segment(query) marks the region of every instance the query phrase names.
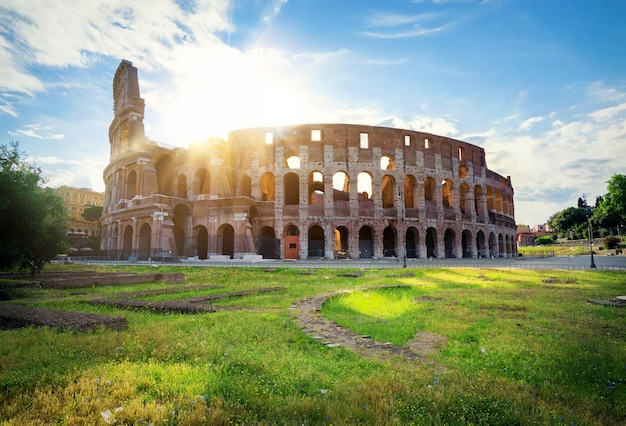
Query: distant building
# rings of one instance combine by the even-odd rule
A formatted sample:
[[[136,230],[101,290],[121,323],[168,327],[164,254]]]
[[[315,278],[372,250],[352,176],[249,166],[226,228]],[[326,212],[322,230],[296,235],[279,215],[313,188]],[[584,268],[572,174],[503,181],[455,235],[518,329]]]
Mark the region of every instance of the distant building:
[[[86,221],[82,215],[86,207],[93,206],[104,206],[104,194],[92,190],[88,188],[78,188],[66,186],[62,186],[52,190],[62,198],[66,206],[69,216],[69,220],[68,225],[70,233],[78,233],[88,235],[95,234],[98,229],[98,223]]]
[[[542,237],[552,232],[548,224],[542,224],[540,225],[536,225],[531,228],[527,225],[518,225],[516,234],[517,236],[517,243],[518,247],[532,246],[535,245],[535,239],[538,237]]]

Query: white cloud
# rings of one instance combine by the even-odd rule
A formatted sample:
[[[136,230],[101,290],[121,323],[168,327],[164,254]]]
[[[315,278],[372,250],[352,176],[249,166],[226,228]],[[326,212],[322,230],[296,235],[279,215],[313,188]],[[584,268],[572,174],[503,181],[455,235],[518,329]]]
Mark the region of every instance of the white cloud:
[[[623,112],[626,111],[626,102],[618,105],[598,110],[591,113],[589,115],[591,118],[597,121],[606,121],[618,116]]]
[[[529,130],[532,125],[539,122],[543,121],[543,117],[533,117],[526,120],[519,125],[518,129],[521,130]]]
[[[374,14],[368,18],[367,23],[368,25],[373,27],[384,26],[394,26],[410,24],[431,19],[435,17],[436,15],[432,13],[428,13],[411,15],[402,14],[386,13],[379,12]]]
[[[8,134],[15,137],[22,137],[22,136],[34,138],[42,140],[54,140],[63,139],[64,135],[60,133],[53,133],[49,131],[52,130],[48,127],[42,126],[39,124],[29,124],[24,126],[24,128],[13,131],[9,131]]]

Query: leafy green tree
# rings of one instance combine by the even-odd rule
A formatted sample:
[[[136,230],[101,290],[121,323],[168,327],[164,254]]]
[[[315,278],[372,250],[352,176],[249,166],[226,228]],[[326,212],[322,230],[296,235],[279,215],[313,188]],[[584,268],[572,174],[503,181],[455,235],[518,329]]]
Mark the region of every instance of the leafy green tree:
[[[577,207],[570,207],[552,215],[548,221],[549,226],[558,233],[564,236],[568,236],[570,231],[574,231],[578,235],[579,231],[585,227],[586,227],[587,216],[585,208]]]
[[[39,168],[22,160],[18,142],[11,142],[10,146],[0,145],[0,270],[29,270],[34,274],[42,269],[43,265],[59,253],[63,252],[66,246],[67,214],[63,200],[50,189],[40,187],[44,180]]]
[[[85,208],[82,214],[83,218],[88,221],[93,222],[97,221],[101,217],[103,210],[103,206],[92,205]]]
[[[617,214],[623,222],[626,222],[626,175],[621,174],[617,174],[612,176],[608,182],[608,188],[607,186],[608,193],[603,196],[600,205],[601,209],[605,215]]]

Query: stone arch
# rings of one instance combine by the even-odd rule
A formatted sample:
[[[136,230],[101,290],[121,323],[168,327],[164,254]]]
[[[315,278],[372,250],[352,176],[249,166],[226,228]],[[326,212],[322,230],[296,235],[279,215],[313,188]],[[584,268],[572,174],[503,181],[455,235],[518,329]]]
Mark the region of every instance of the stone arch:
[[[139,229],[138,238],[138,258],[143,260],[147,260],[151,254],[151,236],[152,232],[151,227],[148,223],[144,223]]]
[[[362,226],[359,231],[359,258],[372,258],[374,255],[374,234],[372,228],[369,226]]]
[[[137,173],[133,170],[134,171],[130,171],[127,177],[126,182],[126,191],[125,198],[130,200],[134,198],[137,194]]]
[[[382,155],[380,161],[380,169],[382,170],[386,170],[391,171],[395,170],[395,160],[392,156],[388,155]]]
[[[467,166],[465,165],[461,165],[459,166],[458,175],[459,179],[463,179],[468,177],[469,173],[469,170]]]
[[[300,169],[301,165],[301,162],[300,157],[294,154],[292,155],[287,154],[285,158],[285,167],[289,169]]]
[[[187,246],[186,241],[186,236],[190,228],[191,212],[188,206],[184,204],[178,204],[173,211],[173,224],[174,246],[177,256],[181,256],[185,255]]]
[[[342,201],[349,201],[349,176],[343,171],[337,171],[333,176],[333,202]]]
[[[235,238],[234,228],[229,224],[223,224],[218,228],[217,233],[218,248],[221,248],[221,255],[228,255],[232,259],[234,258]]]
[[[454,230],[447,228],[444,234],[444,242],[445,258],[456,258],[456,234]]]
[[[454,191],[454,186],[453,182],[449,179],[445,179],[442,183],[442,202],[444,208],[455,208]]]
[[[207,169],[201,168],[195,172],[194,176],[193,187],[193,192],[198,195],[203,194],[210,194],[211,185],[210,184],[210,174]]]
[[[321,172],[317,171],[313,171],[309,173],[308,182],[308,204],[315,204],[324,205],[324,196],[325,192],[324,185],[324,176]]]
[[[334,256],[337,258],[345,258],[349,257],[349,231],[347,227],[343,226],[338,226],[334,231]]]
[[[187,197],[187,178],[185,174],[181,173],[178,177],[177,179],[176,190],[176,195],[177,197],[186,199]]]
[[[437,219],[438,215],[437,211],[436,198],[436,183],[434,177],[427,177],[424,182],[424,196],[426,211],[426,219]]]
[[[292,172],[290,173],[286,173],[283,178],[284,190],[284,201],[285,205],[299,205],[299,178],[297,174]]]
[[[252,197],[252,186],[251,179],[248,175],[244,174],[241,174],[239,180],[239,195],[242,196],[250,198]]]
[[[131,256],[133,253],[133,249],[132,245],[133,239],[133,228],[131,225],[127,225],[124,229],[123,235],[122,248],[122,256],[125,257]]]
[[[465,258],[471,258],[473,257],[472,248],[473,250],[472,243],[472,239],[471,232],[468,230],[463,230],[462,235],[462,242],[461,240],[462,248],[462,257]]]
[[[498,253],[499,257],[503,257],[505,254],[505,245],[503,236],[500,232],[500,234],[498,234]]]
[[[158,188],[157,193],[162,195],[166,195],[170,196],[173,195],[174,175],[173,159],[171,155],[164,155],[156,162],[157,186]],[[150,194],[142,194],[145,195],[152,195]]]
[[[384,175],[382,179],[381,187],[382,191],[382,208],[393,208],[395,205],[396,196],[397,196],[395,188],[395,178],[390,175]]]
[[[469,185],[465,183],[461,183],[459,190],[459,198],[460,196],[459,204],[460,210],[463,216],[467,218],[471,217],[471,212],[472,206],[470,202],[470,192]]]
[[[265,259],[273,259],[277,258],[278,246],[274,229],[268,226],[264,226],[261,230],[259,237],[259,254]]]
[[[438,251],[437,242],[437,231],[434,227],[429,227],[426,231],[426,241],[425,239],[426,244],[427,256],[429,258],[437,258],[438,256],[437,249]]]
[[[390,226],[385,227],[383,231],[383,257],[397,257],[396,246],[397,235],[396,230],[393,226],[389,225]]]
[[[198,258],[203,260],[208,258],[208,233],[207,228],[201,225],[197,225],[193,232],[197,235],[196,240],[197,254]]]
[[[405,175],[403,183],[403,191],[404,205],[405,209],[412,209],[416,208],[416,195],[417,181],[414,175]]]
[[[321,258],[325,256],[325,238],[324,231],[320,225],[314,225],[309,228],[308,235],[308,258]]]
[[[289,225],[285,228],[285,232],[283,237],[284,243],[284,255],[285,259],[299,259],[300,243],[300,232],[297,226],[293,225]]]
[[[418,230],[414,227],[410,227],[406,230],[405,237],[405,254],[407,258],[419,258],[419,234]]]
[[[261,201],[275,201],[275,180],[274,175],[270,172],[264,172],[260,179],[260,185]]]
[[[371,199],[373,188],[373,182],[371,174],[368,172],[360,172],[357,176],[357,187],[359,194],[359,200],[364,200]]]

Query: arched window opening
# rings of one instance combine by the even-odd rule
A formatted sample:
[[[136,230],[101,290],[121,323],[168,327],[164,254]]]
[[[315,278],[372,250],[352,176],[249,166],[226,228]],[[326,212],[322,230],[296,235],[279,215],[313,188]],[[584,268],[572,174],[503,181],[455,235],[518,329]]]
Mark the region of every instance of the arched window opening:
[[[176,190],[176,196],[182,198],[187,198],[187,180],[186,175],[182,174],[181,173],[178,177],[177,181]]]
[[[197,255],[199,259],[203,260],[208,258],[208,232],[205,227],[200,225],[200,226],[196,227],[195,232],[197,235],[197,240],[196,244],[197,250]]]
[[[456,258],[456,236],[455,232],[451,229],[447,229],[444,234],[444,235],[445,258]]]
[[[132,248],[133,230],[132,226],[128,225],[124,230],[123,236],[122,253],[122,257],[127,259],[130,256],[132,256]]]
[[[462,257],[465,258],[471,258],[472,256],[472,239],[470,231],[466,230],[465,229],[462,233]]]
[[[127,179],[126,190],[126,199],[131,199],[135,197],[136,193],[137,175],[135,171],[131,171],[128,175]]]
[[[392,226],[387,226],[383,231],[383,257],[397,257],[396,250],[396,231]]]
[[[195,194],[210,194],[210,175],[207,169],[202,168],[195,173],[194,178],[193,188]]]
[[[426,234],[426,240],[427,258],[437,258],[437,230],[431,227],[427,229]]]
[[[231,259],[234,258],[234,250],[235,242],[234,229],[230,224],[226,224],[221,226],[218,230],[218,242],[221,242],[221,255],[228,255]]]
[[[138,259],[146,260],[150,257],[151,253],[150,251],[151,247],[151,228],[149,224],[145,223],[141,226],[138,236]]]
[[[324,232],[322,228],[318,225],[314,225],[309,229],[308,236],[308,258],[321,258],[325,256],[325,245]]]
[[[442,182],[442,199],[444,208],[448,207],[453,208],[454,206],[454,201],[453,184],[451,180],[447,179]]]
[[[324,177],[322,173],[318,171],[314,171],[309,174],[308,190],[309,192],[309,204],[324,204]]]
[[[243,173],[240,177],[239,182],[239,191],[238,191],[240,196],[249,197],[249,199],[252,195],[252,191],[251,178],[248,176],[244,174]]]
[[[467,166],[463,165],[461,165],[459,166],[458,177],[461,179],[467,178],[469,174],[469,170]]]
[[[338,171],[333,176],[333,201],[349,201],[349,178],[347,174],[342,171]]]
[[[297,156],[293,155],[293,156],[288,157],[286,161],[287,165],[287,168],[292,169],[299,169],[300,167],[300,158]]]
[[[368,226],[363,226],[359,231],[359,258],[371,258],[374,256],[373,247],[373,233],[372,229]]]
[[[285,205],[299,205],[299,178],[297,174],[293,173],[288,173],[284,175],[284,195]]]
[[[487,207],[490,212],[494,211],[494,201],[493,192],[491,188],[489,187],[487,187]]]
[[[382,208],[391,208],[395,206],[395,200],[397,196],[395,189],[395,178],[390,175],[385,175],[382,179]]]
[[[156,167],[157,179],[158,190],[158,194],[171,196],[173,192],[174,188],[173,187],[175,183],[173,165],[173,160],[170,155],[166,155],[157,161]],[[146,195],[153,195],[151,194],[143,194]]]
[[[364,200],[371,199],[372,191],[372,176],[366,172],[362,172],[357,175],[357,189],[359,193],[359,200]]]
[[[263,256],[264,259],[273,259],[277,258],[277,250],[278,246],[274,229],[266,226],[261,231],[259,238],[259,254]]]
[[[390,171],[395,170],[395,162],[394,158],[388,155],[383,155],[380,160],[380,169],[383,170],[388,170]]]
[[[405,248],[406,252],[405,254],[407,258],[419,258],[418,246],[419,248],[419,234],[416,228],[410,227],[406,230],[405,237]]]
[[[434,178],[430,177],[429,177],[425,179],[424,188],[424,193],[425,201],[428,202],[434,202],[435,198],[435,186],[436,186]]]
[[[404,179],[403,191],[404,205],[405,209],[411,209],[416,208],[415,200],[415,196],[417,183],[416,178],[412,175],[407,175]]]
[[[269,172],[265,172],[261,177],[260,181],[260,185],[261,201],[275,201],[275,182],[274,175]]]
[[[344,226],[340,226],[335,229],[334,234],[334,254],[335,258],[349,258],[348,237],[349,233],[348,229]]]

